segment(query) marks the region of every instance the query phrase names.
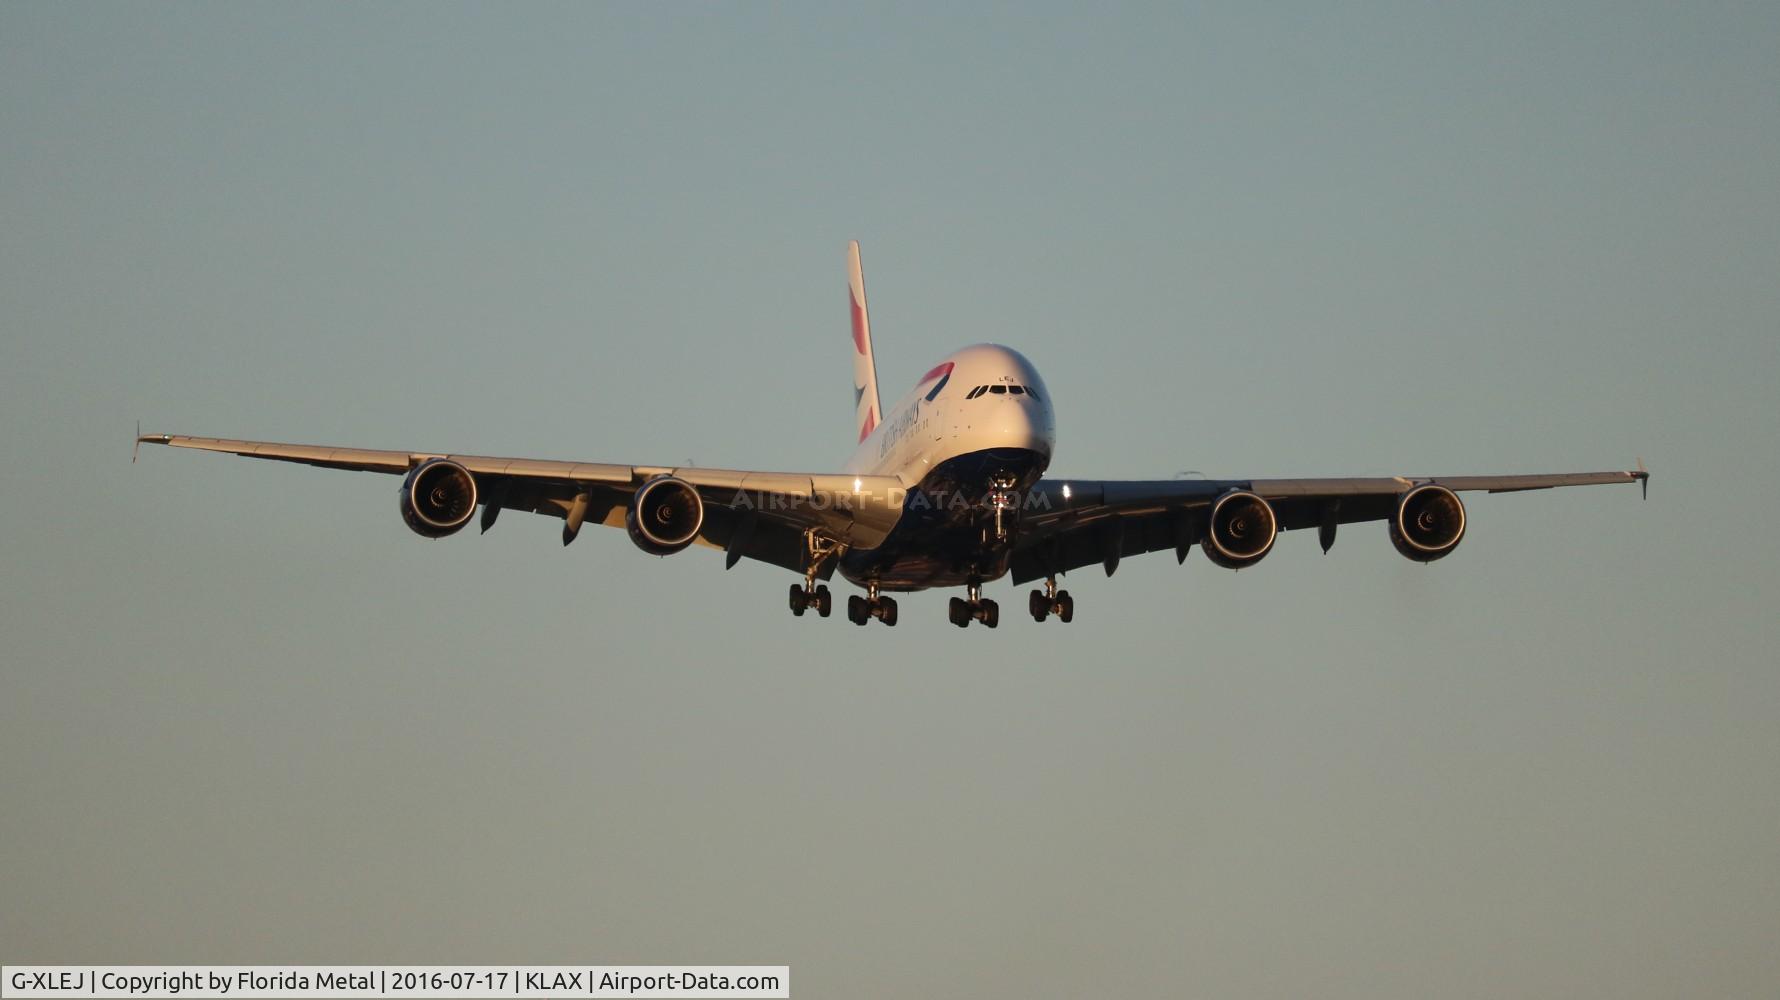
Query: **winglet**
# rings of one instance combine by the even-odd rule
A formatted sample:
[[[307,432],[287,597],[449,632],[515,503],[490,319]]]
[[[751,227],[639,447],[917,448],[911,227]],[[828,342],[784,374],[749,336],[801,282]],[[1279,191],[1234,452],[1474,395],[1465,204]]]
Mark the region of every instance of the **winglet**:
[[[1637,470],[1634,477],[1640,482],[1642,494],[1641,498],[1647,500],[1648,496],[1648,484],[1650,474],[1642,458],[1637,458]]]
[[[174,436],[165,434],[153,434],[145,435],[140,432],[140,422],[138,421],[136,434],[132,454],[132,464],[136,462],[140,444],[145,443],[171,444]]]

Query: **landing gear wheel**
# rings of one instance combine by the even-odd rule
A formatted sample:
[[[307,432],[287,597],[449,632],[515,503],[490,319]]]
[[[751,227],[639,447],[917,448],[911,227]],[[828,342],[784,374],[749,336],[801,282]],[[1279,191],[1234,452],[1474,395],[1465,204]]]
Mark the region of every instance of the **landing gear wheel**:
[[[816,589],[813,602],[820,617],[826,618],[830,616],[832,609],[832,599],[830,590],[825,584]]]
[[[879,600],[880,608],[880,618],[886,627],[893,627],[897,624],[898,616],[898,610],[897,603],[894,599],[882,596]]]
[[[980,606],[980,616],[983,623],[986,627],[993,629],[998,626],[999,618],[999,610],[997,602],[989,599],[984,599],[979,602]]]
[[[802,616],[807,608],[809,601],[803,587],[797,584],[791,584],[789,595],[789,607],[794,616]]]
[[[973,617],[972,610],[963,598],[953,597],[949,600],[948,609],[949,621],[960,628],[967,627]]]
[[[1029,614],[1039,623],[1045,621],[1051,611],[1052,603],[1051,599],[1047,597],[1043,591],[1034,590],[1029,593]]]
[[[1068,591],[1059,591],[1057,598],[1057,614],[1061,622],[1068,623],[1072,621],[1074,608],[1073,599]]]
[[[866,599],[858,595],[849,595],[847,605],[847,616],[849,621],[856,625],[864,626],[867,622],[869,617]]]

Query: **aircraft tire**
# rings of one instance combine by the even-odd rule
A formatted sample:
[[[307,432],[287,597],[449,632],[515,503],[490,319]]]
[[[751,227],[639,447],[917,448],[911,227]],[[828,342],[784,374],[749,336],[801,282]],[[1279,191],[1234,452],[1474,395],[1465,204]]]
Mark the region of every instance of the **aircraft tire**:
[[[949,621],[960,628],[967,627],[971,619],[970,610],[963,598],[952,597],[948,605]]]

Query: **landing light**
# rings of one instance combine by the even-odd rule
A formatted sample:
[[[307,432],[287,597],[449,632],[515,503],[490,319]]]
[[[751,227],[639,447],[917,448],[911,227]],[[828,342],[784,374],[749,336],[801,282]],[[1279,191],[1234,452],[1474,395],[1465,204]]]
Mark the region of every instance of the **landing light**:
[[[854,481],[853,488],[856,493],[860,492],[862,487],[862,481],[860,478],[856,477]]]
[[[1071,497],[1071,487],[1067,484],[1062,485],[1062,496],[1067,502]]]

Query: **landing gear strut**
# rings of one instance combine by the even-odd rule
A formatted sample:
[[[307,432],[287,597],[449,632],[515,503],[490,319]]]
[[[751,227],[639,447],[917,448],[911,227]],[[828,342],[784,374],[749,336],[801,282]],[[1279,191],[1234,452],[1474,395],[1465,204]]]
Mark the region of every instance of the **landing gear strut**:
[[[989,628],[997,628],[999,620],[999,609],[995,601],[981,597],[981,582],[973,579],[967,586],[968,599],[954,597],[949,600],[948,615],[951,623],[961,628],[966,627],[974,620],[980,621]]]
[[[1073,599],[1067,591],[1058,591],[1054,576],[1046,578],[1046,585],[1044,591],[1034,590],[1030,592],[1029,603],[1029,611],[1035,621],[1042,622],[1050,615],[1055,614],[1064,624],[1073,621]]]
[[[802,616],[806,610],[813,607],[821,618],[829,617],[832,610],[832,595],[827,585],[817,585],[816,580],[824,561],[840,551],[840,545],[818,535],[811,529],[804,534],[808,554],[803,585],[791,584],[789,592],[789,607],[794,616]]]
[[[1014,491],[1017,481],[1012,475],[1005,473],[997,473],[991,480],[991,488],[987,496],[987,502],[993,513],[994,534],[997,541],[1005,541],[1008,536],[1007,516],[1017,503],[1017,496]]]
[[[892,598],[879,595],[878,584],[875,581],[868,583],[868,596],[852,595],[848,597],[848,620],[863,627],[872,618],[878,618],[887,626],[894,627],[898,619],[897,602]]]

